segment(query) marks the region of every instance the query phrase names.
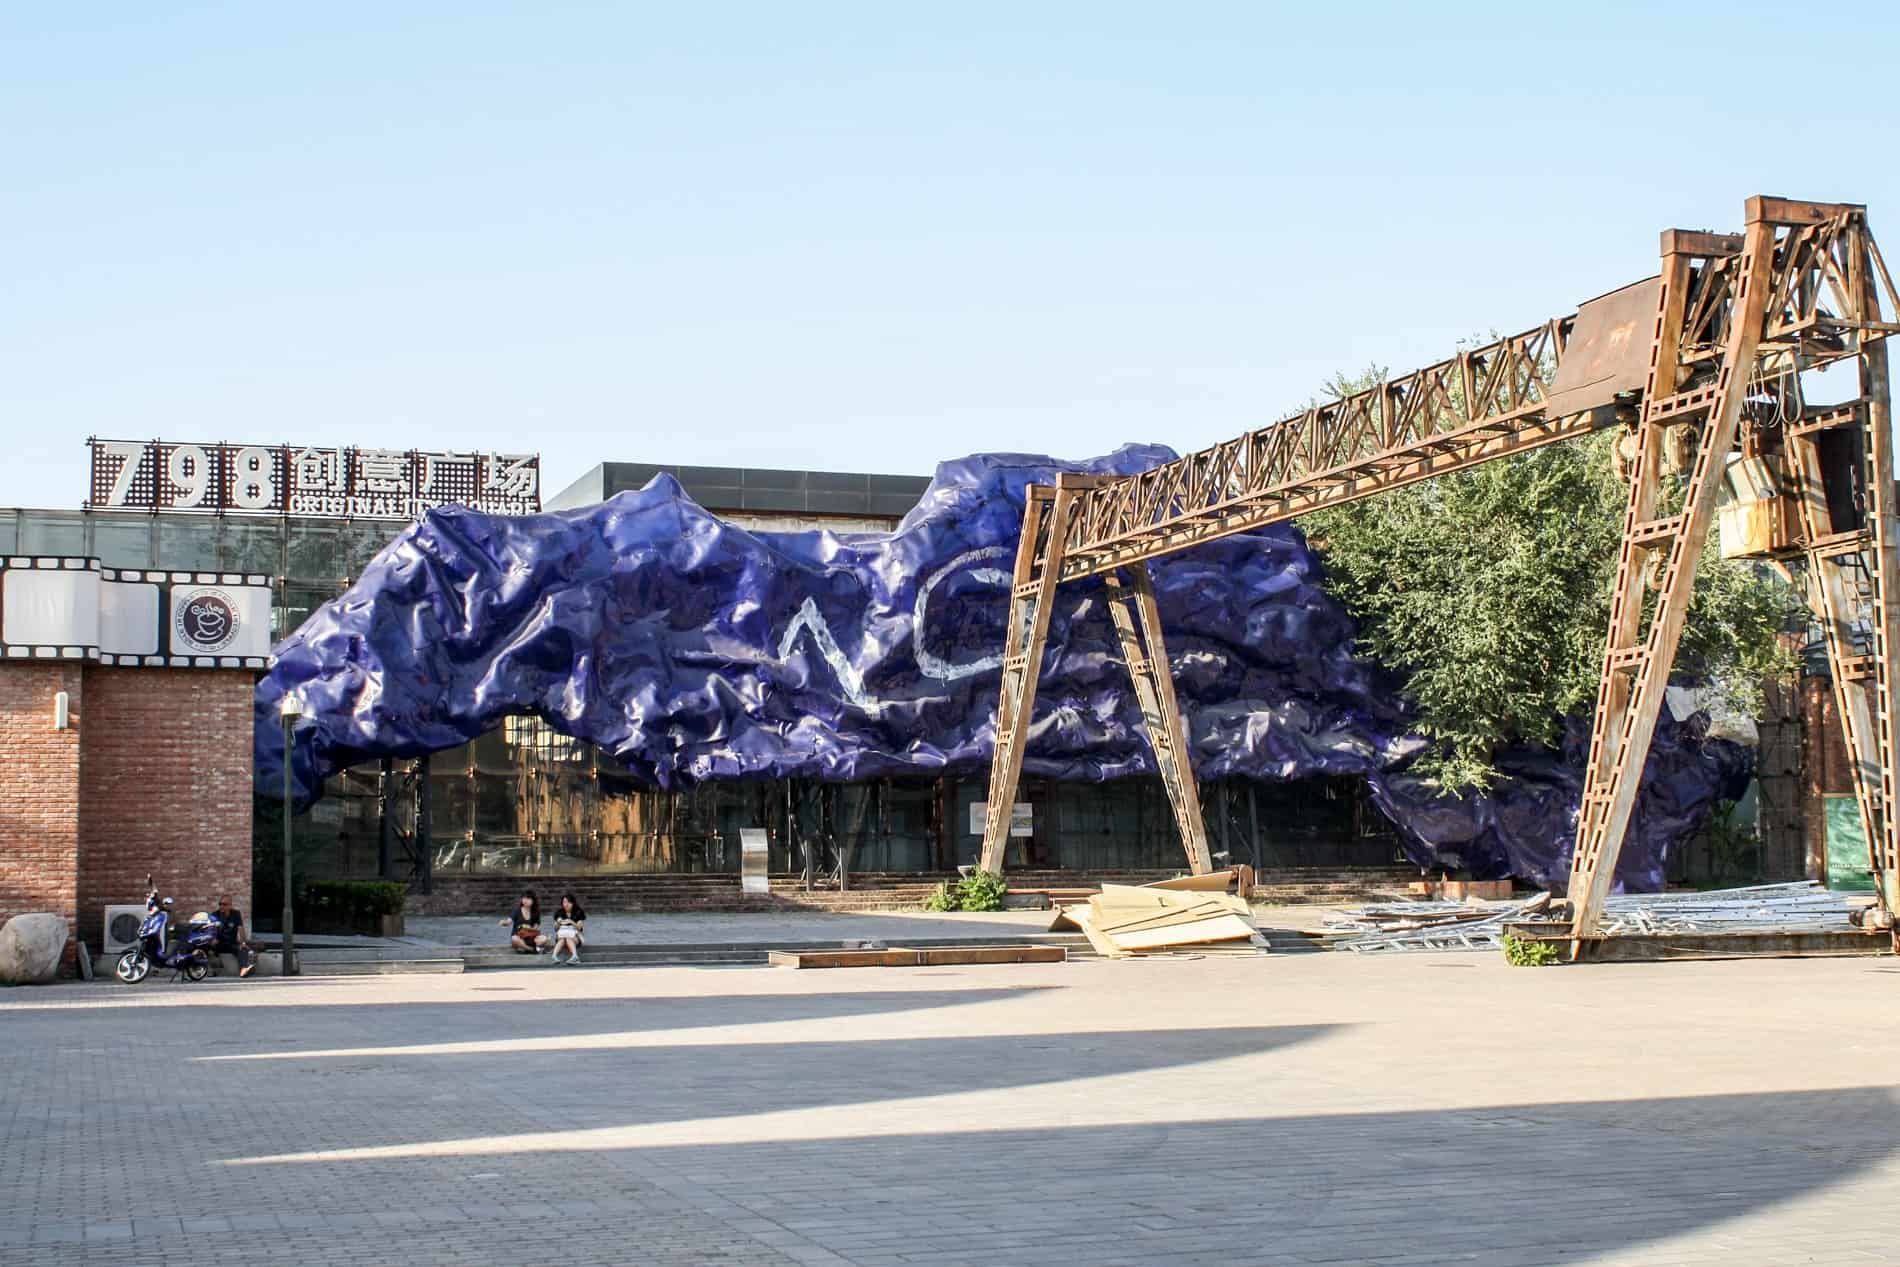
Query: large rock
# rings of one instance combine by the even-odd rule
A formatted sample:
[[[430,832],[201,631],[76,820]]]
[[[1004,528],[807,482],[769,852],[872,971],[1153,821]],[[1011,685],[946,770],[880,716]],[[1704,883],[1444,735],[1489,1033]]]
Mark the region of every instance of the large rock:
[[[0,983],[16,985],[51,982],[58,972],[68,934],[67,920],[60,915],[49,913],[29,913],[11,917],[0,930]]]

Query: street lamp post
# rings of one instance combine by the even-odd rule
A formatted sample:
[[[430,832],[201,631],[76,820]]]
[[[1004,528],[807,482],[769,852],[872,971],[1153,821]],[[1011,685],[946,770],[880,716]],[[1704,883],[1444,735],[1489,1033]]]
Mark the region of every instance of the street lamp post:
[[[300,970],[295,949],[294,937],[292,853],[293,837],[292,741],[294,724],[302,715],[301,703],[294,696],[286,694],[282,700],[279,709],[283,742],[283,903],[281,920],[282,946],[282,976],[298,976]]]

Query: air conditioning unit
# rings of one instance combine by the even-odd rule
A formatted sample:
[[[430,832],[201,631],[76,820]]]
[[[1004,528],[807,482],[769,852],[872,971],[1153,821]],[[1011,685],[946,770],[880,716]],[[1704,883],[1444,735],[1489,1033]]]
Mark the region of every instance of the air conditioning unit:
[[[138,942],[138,931],[146,916],[146,906],[141,904],[109,904],[104,906],[104,954],[108,957],[116,956],[133,947]]]

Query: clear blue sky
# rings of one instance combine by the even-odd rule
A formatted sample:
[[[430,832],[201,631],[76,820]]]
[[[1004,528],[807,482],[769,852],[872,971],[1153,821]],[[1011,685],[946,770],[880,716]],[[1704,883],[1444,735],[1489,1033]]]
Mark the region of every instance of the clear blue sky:
[[[75,506],[84,495],[84,436],[540,450],[550,493],[602,458],[927,473],[939,459],[988,448],[1087,456],[1132,440],[1195,447],[1280,416],[1338,370],[1426,363],[1466,334],[1523,327],[1652,271],[1661,228],[1736,228],[1749,193],[1865,201],[1900,264],[1900,137],[1893,97],[1900,5],[1825,10],[1786,5],[871,5],[452,4],[11,4],[0,18],[0,412],[9,442],[0,505]]]

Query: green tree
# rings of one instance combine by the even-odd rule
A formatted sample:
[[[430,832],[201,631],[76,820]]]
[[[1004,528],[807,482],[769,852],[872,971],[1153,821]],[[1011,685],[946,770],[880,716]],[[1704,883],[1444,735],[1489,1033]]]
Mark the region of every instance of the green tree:
[[[1616,432],[1527,453],[1311,515],[1299,521],[1326,564],[1326,585],[1360,623],[1360,651],[1404,675],[1420,733],[1435,742],[1414,767],[1450,789],[1487,786],[1496,773],[1491,759],[1501,747],[1518,742],[1555,745],[1566,716],[1589,713],[1595,703],[1627,495],[1615,465]],[[1753,709],[1763,676],[1787,668],[1790,658],[1777,637],[1798,605],[1788,585],[1764,565],[1721,559],[1714,532],[1700,562],[1676,669],[1719,687],[1734,707]],[[1377,371],[1332,385],[1342,396],[1378,380]]]

